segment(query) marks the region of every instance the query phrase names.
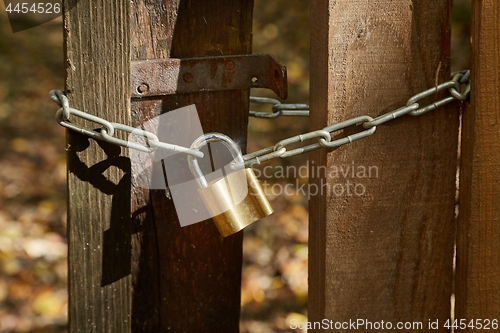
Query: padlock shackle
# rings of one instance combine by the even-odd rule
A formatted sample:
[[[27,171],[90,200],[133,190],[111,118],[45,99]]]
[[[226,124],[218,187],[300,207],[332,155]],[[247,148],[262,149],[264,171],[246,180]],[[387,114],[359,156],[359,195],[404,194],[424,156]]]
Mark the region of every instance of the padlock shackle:
[[[198,150],[202,147],[210,142],[221,142],[229,151],[237,164],[241,164],[241,168],[243,168],[244,162],[241,152],[237,144],[228,136],[221,133],[211,132],[213,133],[207,133],[201,136],[194,141],[191,146],[190,149]],[[198,161],[196,157],[188,154],[188,164],[191,172],[195,177],[200,187],[204,188],[208,187],[208,183],[200,168]]]

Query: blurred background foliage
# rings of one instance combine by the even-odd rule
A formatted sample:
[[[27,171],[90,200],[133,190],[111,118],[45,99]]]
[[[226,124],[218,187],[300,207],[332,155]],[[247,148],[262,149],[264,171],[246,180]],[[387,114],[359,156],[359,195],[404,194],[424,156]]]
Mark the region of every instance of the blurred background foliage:
[[[58,19],[36,28],[13,34],[2,2],[0,6],[0,197],[0,332],[62,332],[66,324],[67,292],[67,256],[65,224],[66,170],[64,148],[64,132],[54,121],[54,104],[46,93],[53,87],[63,87],[64,71],[62,37],[62,19]]]
[[[65,139],[64,130],[53,121],[56,106],[48,96],[48,90],[64,87],[64,68],[61,18],[31,29],[12,34],[3,2],[0,3],[0,332],[34,332],[39,333],[66,332],[67,307],[66,191]],[[308,214],[307,199],[299,194],[291,196],[277,195],[270,195],[275,212],[272,216],[254,224],[245,231],[241,327],[241,332],[291,332],[288,323],[290,319],[306,320],[307,312]],[[288,103],[308,103],[309,75],[309,0],[255,0],[254,21],[254,53],[273,53],[288,67],[289,95]],[[284,138],[308,130],[308,118],[282,118],[276,120],[250,118],[248,152],[269,146]],[[469,56],[470,0],[455,0],[452,35],[452,70],[469,68]],[[273,161],[265,165],[301,166],[306,164],[306,155],[289,159]],[[273,184],[287,184],[291,178],[265,179],[268,188]],[[271,92],[256,90],[251,94],[274,97]],[[252,104],[251,109],[262,111],[270,108]],[[299,184],[307,182],[307,177],[298,179]]]

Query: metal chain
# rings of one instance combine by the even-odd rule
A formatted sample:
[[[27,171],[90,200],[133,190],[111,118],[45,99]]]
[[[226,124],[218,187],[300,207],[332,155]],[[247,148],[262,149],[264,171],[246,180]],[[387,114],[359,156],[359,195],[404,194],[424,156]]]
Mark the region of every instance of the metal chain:
[[[277,100],[271,98],[257,97],[251,96],[249,101],[253,103],[268,104],[272,104],[272,112],[265,112],[249,111],[249,116],[260,118],[275,118],[282,115],[285,116],[309,116],[309,104],[283,104]]]
[[[101,118],[70,107],[67,97],[62,90],[53,90],[49,92],[52,100],[56,102],[60,107],[56,113],[56,120],[62,126],[93,138],[121,146],[149,153],[153,152],[157,149],[163,149],[175,151],[201,158],[205,155],[200,151],[177,145],[161,142],[154,133],[141,129],[136,128],[119,123],[109,122]],[[138,136],[145,138],[146,145],[142,145],[134,142],[127,141],[113,137],[117,129],[131,135]],[[97,131],[79,126],[74,124],[70,121],[71,116],[75,116],[88,121],[101,125],[101,128]]]
[[[412,96],[403,107],[388,112],[375,118],[365,115],[352,118],[345,121],[328,126],[322,129],[294,136],[280,141],[274,145],[243,156],[245,167],[261,163],[277,157],[285,158],[309,152],[323,147],[333,149],[369,136],[375,132],[377,126],[407,114],[418,116],[456,100],[466,100],[470,93],[470,70],[452,73],[451,80]],[[56,114],[56,119],[60,125],[99,140],[103,140],[118,145],[150,153],[159,148],[171,150],[202,158],[203,154],[201,151],[159,141],[158,137],[153,133],[144,130],[121,124],[107,121],[99,117],[71,108],[64,92],[60,90],[52,90],[49,95],[60,107]],[[261,112],[249,111],[250,116],[261,118],[275,118],[279,116],[309,116],[309,104],[282,104],[276,99],[256,97],[250,97],[250,103],[272,104],[272,112]],[[146,146],[136,143],[119,139],[114,137],[116,129],[130,134],[146,138]],[[72,115],[100,125],[102,127],[97,131],[78,126],[69,121]],[[359,127],[364,129],[355,133],[332,141],[331,134],[350,127]],[[418,102],[445,90],[449,92],[448,96],[422,107]],[[288,146],[314,138],[318,139],[318,142],[287,151]],[[461,86],[465,86],[462,92]]]
[[[456,100],[466,100],[470,93],[470,70],[453,73],[450,80],[413,96],[408,100],[405,106],[388,112],[375,118],[366,115],[353,118],[336,124],[330,125],[322,129],[302,134],[282,140],[274,145],[243,156],[246,166],[257,164],[279,157],[284,158],[294,156],[324,147],[333,149],[371,135],[376,131],[377,126],[407,114],[418,116]],[[309,116],[308,104],[282,104],[275,99],[251,97],[250,101],[256,103],[272,104],[272,112],[250,112],[251,116],[262,118],[273,118],[282,115],[292,115]],[[362,127],[362,131],[332,141],[331,134],[350,127]],[[445,90],[449,92],[448,96],[424,106],[417,102]],[[287,146],[314,138],[318,138],[318,142],[287,151]],[[461,86],[465,86],[462,92]]]

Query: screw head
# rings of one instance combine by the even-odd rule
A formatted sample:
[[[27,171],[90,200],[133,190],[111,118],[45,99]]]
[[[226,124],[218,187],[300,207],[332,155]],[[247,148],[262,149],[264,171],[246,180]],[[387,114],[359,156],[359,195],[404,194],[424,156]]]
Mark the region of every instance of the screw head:
[[[234,70],[235,67],[235,63],[233,61],[229,60],[225,61],[225,65],[224,63],[226,69],[229,70]]]
[[[138,93],[142,93],[140,94],[147,92],[149,89],[149,85],[146,83],[142,83],[137,89]]]
[[[190,83],[193,82],[194,78],[192,74],[190,73],[185,73],[183,77],[183,78],[186,83]]]

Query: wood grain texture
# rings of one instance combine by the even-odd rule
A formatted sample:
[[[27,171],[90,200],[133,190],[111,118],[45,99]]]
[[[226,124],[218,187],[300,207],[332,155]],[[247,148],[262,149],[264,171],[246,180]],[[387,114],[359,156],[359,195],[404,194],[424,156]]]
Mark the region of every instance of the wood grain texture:
[[[172,200],[167,199],[163,191],[149,191],[133,185],[132,209],[134,218],[133,254],[133,332],[239,332],[239,320],[242,248],[242,233],[222,239],[212,221],[206,221],[181,229]],[[181,58],[251,53],[251,34],[253,1],[245,0],[189,1],[168,0],[164,1],[133,1],[132,6],[131,24],[132,38],[132,60],[162,58]],[[237,141],[243,149],[246,145],[246,132],[248,117],[248,91],[235,91],[204,92],[170,96],[160,99],[137,99],[132,102],[132,116],[135,126],[158,115],[191,104],[195,104],[205,133],[213,131],[225,133]]]
[[[405,331],[426,331],[428,319],[444,321],[449,318],[453,259],[458,127],[458,113],[456,104],[416,118],[407,116],[378,127],[377,132],[369,138],[347,145],[327,155],[324,150],[311,154],[311,163],[315,169],[310,181],[323,189],[323,195],[311,197],[310,205],[309,321],[326,318],[335,321],[363,319],[375,322],[423,321],[423,330],[414,329]],[[406,104],[407,99],[414,94],[435,85],[436,71],[440,81],[449,80],[451,0],[356,1],[331,0],[311,2],[311,128],[315,129],[360,115],[376,116]],[[355,172],[344,175],[331,173],[335,168],[354,168]],[[326,166],[327,172],[318,176],[318,166]],[[438,332],[446,331],[441,327]]]
[[[456,306],[456,319],[477,319],[500,319],[500,153],[500,76],[498,72],[500,64],[500,2],[492,0],[475,0],[473,4],[471,77],[473,81],[470,106],[464,111],[463,119],[460,188],[460,208],[457,244]],[[486,332],[492,330],[469,329],[465,332]]]
[[[69,268],[69,332],[130,332],[130,313],[131,309],[130,282],[131,263],[130,166],[127,151],[113,145],[95,141],[74,132],[68,132],[68,187],[69,191],[68,208]],[[66,68],[67,73],[66,88],[71,106],[114,122],[130,123],[129,83],[130,41],[128,21],[130,5],[128,1],[77,0],[65,2],[64,26],[65,30]],[[93,123],[84,123],[75,118],[70,121],[93,128],[101,127]]]

